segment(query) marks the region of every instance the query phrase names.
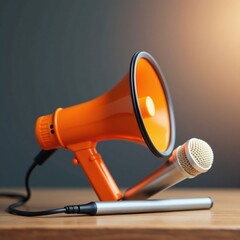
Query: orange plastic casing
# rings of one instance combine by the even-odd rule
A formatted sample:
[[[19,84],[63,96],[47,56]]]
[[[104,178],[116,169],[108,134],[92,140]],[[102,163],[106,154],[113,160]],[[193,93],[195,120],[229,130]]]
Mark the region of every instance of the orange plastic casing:
[[[129,73],[112,90],[97,98],[87,102],[63,109],[59,108],[52,114],[38,118],[35,130],[37,139],[39,144],[44,150],[55,149],[61,147],[74,151],[75,157],[73,161],[76,165],[80,164],[87,176],[100,200],[109,201],[122,199],[122,195],[118,187],[104,163],[100,154],[96,151],[96,146],[99,141],[114,139],[119,139],[131,141],[146,145],[146,138],[143,137],[143,129],[139,128],[140,123],[152,145],[156,151],[167,151],[169,147],[171,135],[170,119],[168,103],[158,75],[150,62],[146,58],[141,58],[134,64],[135,85],[131,87],[132,77]],[[145,118],[141,117],[141,106],[138,106],[138,100],[149,95],[154,103],[156,112],[154,116]],[[140,119],[136,117],[136,107],[140,112]],[[132,91],[136,92],[134,97]],[[134,101],[137,106],[134,106],[133,101]]]

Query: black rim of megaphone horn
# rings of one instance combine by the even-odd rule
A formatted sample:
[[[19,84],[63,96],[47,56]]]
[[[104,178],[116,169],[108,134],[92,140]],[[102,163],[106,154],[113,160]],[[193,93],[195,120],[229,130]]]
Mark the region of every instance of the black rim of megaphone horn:
[[[164,157],[168,156],[172,153],[175,143],[175,131],[176,133],[175,125],[175,121],[173,107],[170,94],[163,74],[160,68],[155,60],[149,53],[142,51],[143,52],[138,52],[133,55],[130,66],[130,83],[131,95],[134,109],[137,121],[141,132],[146,144],[153,153],[155,155],[158,157]],[[145,127],[141,114],[138,103],[136,83],[136,69],[137,63],[140,58],[144,58],[148,60],[151,64],[156,72],[158,74],[161,85],[164,91],[165,95],[168,105],[168,109],[170,121],[170,142],[168,148],[163,152],[159,151],[155,146],[151,140]]]

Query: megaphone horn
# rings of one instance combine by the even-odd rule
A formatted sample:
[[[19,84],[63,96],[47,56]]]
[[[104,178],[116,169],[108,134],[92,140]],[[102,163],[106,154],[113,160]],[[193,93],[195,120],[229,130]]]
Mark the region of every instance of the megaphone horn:
[[[35,130],[37,139],[40,146],[45,150],[55,149],[61,147],[72,150],[75,153],[74,164],[80,164],[92,185],[100,200],[118,200],[123,197],[119,189],[96,149],[96,144],[100,141],[114,139],[118,139],[131,141],[148,146],[148,147],[157,157],[161,157],[170,155],[173,149],[175,141],[175,123],[172,103],[168,89],[162,73],[153,57],[148,52],[137,52],[133,57],[130,66],[130,70],[120,82],[110,91],[90,101],[63,109],[57,109],[54,114],[40,117],[37,120]]]

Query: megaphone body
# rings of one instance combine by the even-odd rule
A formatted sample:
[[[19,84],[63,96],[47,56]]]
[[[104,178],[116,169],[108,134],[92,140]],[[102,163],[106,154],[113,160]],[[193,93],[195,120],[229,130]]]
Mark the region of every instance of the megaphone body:
[[[52,114],[38,118],[35,129],[37,139],[40,146],[45,150],[55,149],[61,147],[68,149],[74,152],[75,156],[73,160],[74,164],[80,164],[88,178],[100,200],[118,200],[122,198],[122,194],[96,149],[97,143],[105,140],[118,139],[132,141],[147,146],[157,156],[166,156],[170,155],[173,149],[175,141],[175,124],[173,110],[170,96],[163,76],[157,64],[151,55],[145,52],[138,52],[133,56],[129,72],[113,89],[99,97],[87,102],[63,109],[59,108]]]

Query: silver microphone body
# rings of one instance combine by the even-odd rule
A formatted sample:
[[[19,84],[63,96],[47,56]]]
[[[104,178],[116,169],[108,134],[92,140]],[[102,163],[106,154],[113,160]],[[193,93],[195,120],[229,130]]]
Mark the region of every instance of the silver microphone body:
[[[172,199],[150,200],[138,200],[110,202],[95,202],[96,206],[96,212],[94,215],[118,214],[141,213],[159,212],[176,211],[194,210],[209,209],[213,206],[213,202],[211,198],[207,197],[205,198],[194,198]]]
[[[124,199],[128,200],[137,199],[139,200],[148,198],[160,191],[162,191],[176,184],[185,179],[189,178],[193,178],[198,175],[209,170],[211,167],[213,160],[213,153],[211,147],[205,142],[199,139],[193,138],[188,141],[183,145],[174,150],[172,155],[167,162],[144,179],[126,191],[124,195]]]

